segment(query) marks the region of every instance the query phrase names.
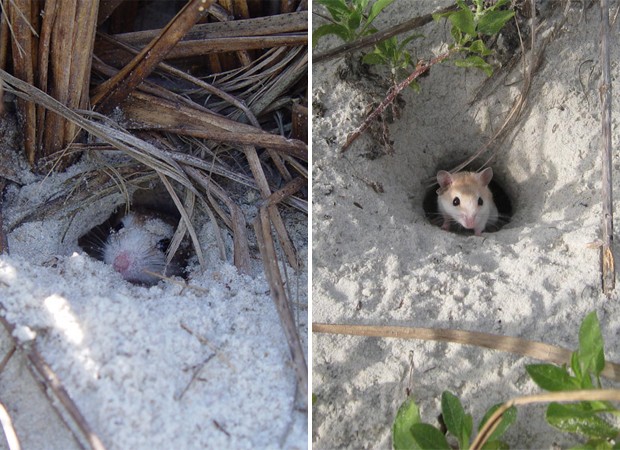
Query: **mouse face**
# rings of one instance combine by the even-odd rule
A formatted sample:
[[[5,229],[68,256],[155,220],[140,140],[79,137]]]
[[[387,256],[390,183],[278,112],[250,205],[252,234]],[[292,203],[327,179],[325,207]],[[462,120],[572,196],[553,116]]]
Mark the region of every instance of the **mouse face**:
[[[438,209],[443,217],[442,229],[449,230],[451,222],[457,222],[465,228],[474,230],[476,235],[480,235],[490,221],[497,220],[497,210],[493,201],[493,197],[488,187],[493,175],[492,169],[488,168],[479,173],[467,172],[461,172],[454,174],[444,171],[438,171],[437,180],[440,187],[437,191],[438,197]]]
[[[108,238],[103,247],[103,261],[109,264],[127,280],[134,283],[153,284],[157,283],[160,278],[147,272],[159,274],[171,273],[170,269],[166,271],[166,252],[174,232],[174,226],[154,216],[136,213],[132,212],[121,218],[118,223],[114,225]]]

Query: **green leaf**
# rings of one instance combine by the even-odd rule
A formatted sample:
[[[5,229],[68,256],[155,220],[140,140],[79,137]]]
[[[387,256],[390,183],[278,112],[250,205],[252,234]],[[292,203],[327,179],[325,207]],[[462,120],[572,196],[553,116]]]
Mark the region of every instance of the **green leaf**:
[[[514,11],[510,10],[503,10],[499,11],[487,10],[480,18],[477,24],[476,30],[480,33],[488,35],[494,35],[498,33],[508,20],[510,20],[514,15]]]
[[[434,21],[440,21],[441,19],[449,17],[452,13],[453,15],[453,11],[448,11],[450,12],[440,13],[432,13],[432,17]]]
[[[400,406],[393,424],[392,433],[393,445],[394,449],[410,449],[416,444],[411,430],[412,425],[422,422],[421,420],[418,406],[413,399],[408,399]]]
[[[460,400],[453,394],[448,391],[444,391],[442,395],[441,405],[444,422],[448,431],[458,439],[461,448],[466,448],[468,445],[473,426],[471,415],[466,415]]]
[[[456,44],[460,45],[460,46],[464,44],[465,41],[463,37],[463,33],[457,28],[456,27],[452,27],[450,33]]]
[[[505,442],[495,440],[497,441],[488,441],[482,446],[482,450],[509,450],[510,447]]]
[[[367,24],[368,24],[372,23],[377,16],[383,9],[391,4],[394,0],[377,0],[372,6],[367,20]]]
[[[600,329],[600,325],[595,310],[585,317],[579,331],[579,349],[578,354],[581,368],[583,372],[587,372],[592,371],[596,376],[600,375],[604,367],[605,363],[603,344],[603,340]]]
[[[317,0],[319,4],[325,6],[328,10],[333,18],[337,21],[340,21],[343,16],[347,16],[350,14],[350,10],[348,6],[344,0]]]
[[[492,441],[498,440],[516,420],[517,416],[517,408],[513,406],[508,409],[504,413],[500,422],[496,428],[493,432],[489,437],[489,442]],[[502,403],[494,405],[488,409],[480,423],[478,430],[479,431],[488,420],[491,416],[502,404]]]
[[[357,30],[360,26],[362,18],[362,11],[358,10],[354,10],[356,11],[352,12],[347,21],[347,26],[349,30],[354,35],[353,31]]]
[[[526,370],[534,382],[541,388],[552,392],[577,389],[580,387],[577,379],[570,376],[566,369],[564,368],[549,364],[534,364],[526,366]]]
[[[423,423],[417,423],[412,425],[410,430],[413,436],[414,443],[412,447],[414,450],[423,449],[452,450],[442,432],[436,428],[429,424]]]
[[[464,59],[454,61],[456,65],[460,67],[472,68],[477,68],[483,70],[488,76],[492,75],[493,71],[492,66],[485,61],[481,57],[473,55],[468,57]]]
[[[362,59],[362,62],[366,64],[372,65],[383,64],[387,64],[387,60],[381,53],[375,52],[374,52],[366,54]]]
[[[412,83],[409,84],[409,86],[415,93],[419,93],[421,89],[420,85],[419,84],[416,80],[413,80]]]
[[[472,11],[467,8],[465,8],[450,15],[448,18],[454,27],[455,27],[463,33],[467,34],[471,36],[476,35],[476,29],[474,19],[474,15]]]
[[[490,10],[496,10],[500,9],[503,5],[510,3],[511,0],[496,0],[498,1],[487,9]]]
[[[566,404],[552,403],[547,407],[546,418],[547,422],[552,426],[562,431],[568,432],[577,433],[590,438],[605,439],[610,439],[615,438],[619,435],[620,430],[614,427],[606,421],[590,411],[584,411],[583,407],[578,404]]]
[[[469,48],[470,51],[484,57],[490,55],[494,52],[487,48],[483,41],[479,39],[472,42]]]
[[[350,36],[349,31],[345,26],[338,24],[327,24],[321,26],[315,30],[312,34],[312,46],[315,47],[318,41],[318,39],[326,35],[334,34],[341,38],[343,41],[347,42],[351,40],[351,36]]]
[[[580,385],[581,385],[581,381],[583,377],[583,373],[581,369],[579,356],[578,351],[576,351],[571,354],[571,369],[572,369],[576,379],[579,380]]]

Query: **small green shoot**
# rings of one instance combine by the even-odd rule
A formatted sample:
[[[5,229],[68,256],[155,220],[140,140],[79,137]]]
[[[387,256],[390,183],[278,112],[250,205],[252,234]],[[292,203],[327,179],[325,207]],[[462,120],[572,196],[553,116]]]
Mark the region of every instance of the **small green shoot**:
[[[424,36],[420,34],[415,34],[408,37],[399,43],[396,36],[377,43],[373,51],[364,55],[361,62],[371,65],[385,65],[389,67],[391,72],[394,84],[398,78],[405,78],[411,70],[415,68],[411,55],[404,47],[413,40]],[[410,85],[414,90],[419,91],[419,84],[414,80]]]
[[[393,425],[393,445],[395,449],[452,449],[445,435],[437,428],[421,421],[419,410],[413,399],[409,398],[400,407]],[[455,438],[459,449],[469,449],[473,428],[473,419],[471,415],[466,413],[458,397],[447,391],[443,391],[441,404],[443,419],[449,434]],[[512,423],[516,420],[516,408],[511,407],[504,415],[499,425],[485,445],[484,449],[501,449],[508,448],[506,444],[500,440],[501,437]],[[500,404],[496,404],[488,410],[477,429],[480,429]]]
[[[452,25],[451,34],[455,42],[449,48],[455,48],[461,53],[466,54],[465,58],[454,61],[458,67],[471,67],[483,70],[489,77],[492,73],[493,67],[483,59],[493,53],[485,44],[483,37],[496,35],[514,15],[514,11],[510,9],[500,9],[505,5],[509,4],[511,0],[499,0],[491,5],[486,6],[489,2],[482,0],[473,0],[473,9],[462,0],[456,0],[458,10],[436,15],[432,16],[436,21],[446,17]]]
[[[600,376],[605,364],[603,340],[596,312],[592,312],[584,318],[579,331],[579,349],[571,355],[571,374],[566,366],[560,367],[549,364],[535,364],[526,366],[526,370],[535,383],[545,390],[552,391],[570,391],[578,389],[592,389],[601,388]],[[605,413],[620,415],[620,410],[614,408],[611,403],[600,401],[582,401],[578,403],[567,404],[551,403],[548,407],[546,413],[546,420],[553,427],[565,432],[575,433],[590,439],[583,448],[614,448],[608,440],[620,438],[620,430],[600,416]]]
[[[317,3],[322,5],[327,9],[331,16],[330,23],[318,27],[312,34],[313,48],[320,38],[330,34],[336,35],[345,42],[350,42],[360,37],[374,33],[378,30],[372,27],[372,23],[380,12],[392,3],[395,0],[376,0],[369,9],[370,0],[317,0]]]

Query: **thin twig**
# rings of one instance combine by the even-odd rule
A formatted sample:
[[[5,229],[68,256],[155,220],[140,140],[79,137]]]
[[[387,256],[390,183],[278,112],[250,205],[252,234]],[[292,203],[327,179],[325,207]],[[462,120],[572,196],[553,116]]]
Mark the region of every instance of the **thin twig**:
[[[260,212],[253,224],[263,262],[265,273],[270,287],[271,295],[277,310],[288,344],[297,380],[297,401],[305,405],[307,400],[308,384],[308,370],[303,350],[291,308],[291,304],[286,295],[278,265],[274,242],[271,233],[271,226],[268,202],[260,208]]]
[[[8,240],[5,232],[3,214],[3,205],[0,201],[0,254],[9,254]],[[5,184],[6,186],[6,180],[0,177],[0,196],[2,196],[4,192]]]
[[[8,445],[9,450],[19,450],[21,449],[19,441],[17,435],[13,426],[11,418],[3,404],[0,404],[0,423],[4,432],[5,437]]]
[[[102,442],[92,429],[82,414],[65,389],[58,377],[34,346],[28,348],[22,347],[13,335],[14,326],[8,322],[5,318],[0,316],[0,322],[11,336],[15,345],[21,348],[24,352],[30,364],[27,365],[33,375],[43,383],[44,391],[48,397],[51,393],[55,398],[64,408],[63,412],[68,413],[83,436],[77,436],[72,426],[68,427],[79,442],[85,439],[92,450],[106,450]],[[50,399],[50,403],[53,408],[59,412],[59,415],[64,422],[64,415],[58,410],[57,402]]]
[[[601,54],[601,81],[599,89],[601,105],[602,143],[602,191],[603,215],[602,222],[603,244],[601,248],[603,292],[609,297],[613,291],[615,284],[615,271],[614,256],[612,251],[613,231],[613,211],[612,166],[611,107],[611,88],[609,45],[609,9],[608,0],[601,0],[600,6],[601,10],[600,50]]]
[[[521,338],[498,335],[487,333],[451,329],[384,326],[355,325],[312,323],[312,329],[313,333],[324,333],[360,336],[424,340],[457,343],[466,345],[470,345],[508,352],[557,364],[570,364],[572,351],[540,342],[526,340]],[[620,381],[620,365],[607,361],[602,376],[615,381]]]
[[[397,35],[425,25],[433,20],[433,14],[440,14],[455,10],[458,8],[454,5],[442,9],[433,13],[414,18],[394,27],[378,32],[352,42],[347,43],[318,55],[314,56],[312,60],[314,64],[320,63],[360,49],[373,46],[380,42]]]
[[[211,4],[213,0],[190,0],[173,19],[161,31],[159,35],[155,38],[115,76],[102,84],[95,91],[92,101],[98,111],[106,113],[110,111],[121,103],[155,68],[180,39],[185,35],[200,18]]]
[[[504,413],[513,406],[524,405],[538,403],[563,402],[590,401],[620,401],[620,390],[614,389],[601,389],[599,390],[577,390],[571,391],[553,392],[542,394],[537,394],[519,397],[510,400],[501,405],[489,418],[479,432],[477,436],[470,446],[471,450],[480,450],[500,423]]]

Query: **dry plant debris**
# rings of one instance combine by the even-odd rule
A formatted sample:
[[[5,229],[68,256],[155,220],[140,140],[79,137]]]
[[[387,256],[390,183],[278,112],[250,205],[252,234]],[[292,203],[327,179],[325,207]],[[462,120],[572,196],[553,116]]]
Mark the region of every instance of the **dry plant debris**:
[[[61,192],[52,193],[45,207],[24,214],[17,223],[6,224],[5,229],[12,229],[25,221],[61,214],[69,216],[95,199],[139,185],[156,181],[164,185],[182,217],[173,242],[178,246],[185,233],[190,235],[200,258],[198,239],[192,223],[192,212],[199,206],[232,231],[234,246],[234,263],[241,272],[249,271],[251,242],[256,242],[286,334],[298,379],[298,396],[303,406],[307,390],[307,365],[280,271],[279,253],[295,271],[302,266],[281,215],[282,204],[307,214],[307,41],[308,17],[306,0],[267,2],[251,0],[193,0],[158,4],[168,16],[164,25],[151,26],[142,8],[152,2],[105,0],[34,2],[27,0],[1,0],[0,41],[0,98],[8,92],[15,96],[24,154],[33,172],[41,174],[67,169],[85,153],[95,156],[111,151],[123,151],[129,158],[74,176]],[[257,238],[250,236],[251,227],[241,208],[239,187],[256,189],[262,199],[253,223]],[[13,167],[0,165],[0,185],[15,179]],[[0,250],[9,252],[4,239],[0,239]]]

